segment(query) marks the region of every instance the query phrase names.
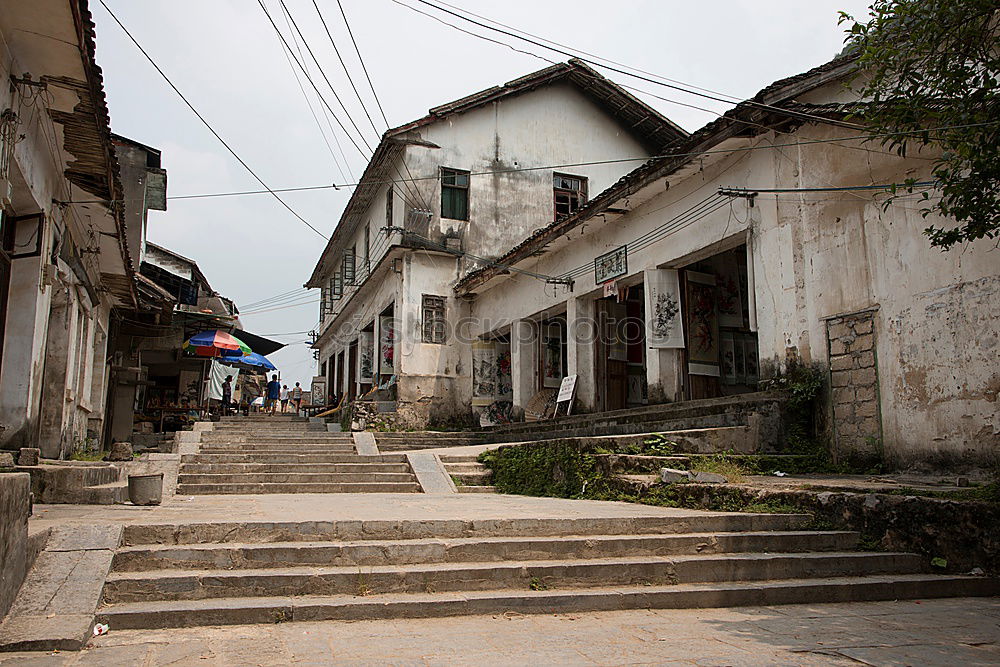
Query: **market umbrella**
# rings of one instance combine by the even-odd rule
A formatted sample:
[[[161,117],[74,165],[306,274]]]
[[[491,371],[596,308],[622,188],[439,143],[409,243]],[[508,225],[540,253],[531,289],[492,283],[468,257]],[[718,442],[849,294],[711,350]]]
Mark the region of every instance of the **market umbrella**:
[[[264,356],[254,352],[250,352],[241,356],[220,356],[218,361],[227,365],[236,366],[244,366],[256,368],[262,368],[265,370],[276,370],[276,367]]]
[[[217,330],[208,330],[194,335],[184,343],[183,349],[199,356],[210,357],[236,356],[251,353],[251,349],[244,343],[230,334]]]

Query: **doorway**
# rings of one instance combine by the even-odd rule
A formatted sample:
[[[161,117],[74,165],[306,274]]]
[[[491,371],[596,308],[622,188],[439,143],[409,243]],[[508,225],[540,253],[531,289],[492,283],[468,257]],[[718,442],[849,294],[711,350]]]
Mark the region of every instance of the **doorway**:
[[[598,409],[602,411],[617,410],[647,404],[644,285],[617,288],[615,295],[595,300],[595,311],[599,334],[595,343],[595,380]]]
[[[759,361],[757,333],[751,329],[747,248],[744,243],[736,247],[683,267],[680,272],[682,308],[685,315],[685,347],[684,351],[685,395],[690,399],[712,398],[756,391],[759,378]]]
[[[348,351],[348,364],[347,369],[348,381],[347,394],[349,400],[353,400],[358,395],[357,388],[358,341],[354,340],[350,345]]]

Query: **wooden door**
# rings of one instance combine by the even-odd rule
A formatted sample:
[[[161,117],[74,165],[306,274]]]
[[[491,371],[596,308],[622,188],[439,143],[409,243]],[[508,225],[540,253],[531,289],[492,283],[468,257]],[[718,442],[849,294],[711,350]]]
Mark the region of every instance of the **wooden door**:
[[[348,387],[347,391],[349,399],[354,399],[357,395],[357,373],[358,351],[358,345],[355,341],[349,348],[347,375],[348,373]]]
[[[620,327],[627,314],[625,306],[608,299],[601,299],[595,302],[600,333],[596,346],[598,403],[601,410],[615,410],[625,408],[627,403],[628,381],[627,347],[624,341],[620,339]]]

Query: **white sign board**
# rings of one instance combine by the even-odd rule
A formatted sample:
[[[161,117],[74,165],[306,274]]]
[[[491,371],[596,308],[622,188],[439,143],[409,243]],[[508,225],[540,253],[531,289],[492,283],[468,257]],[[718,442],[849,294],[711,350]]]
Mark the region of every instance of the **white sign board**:
[[[559,390],[556,400],[557,403],[572,400],[575,391],[575,387],[578,375],[570,375],[563,378]]]

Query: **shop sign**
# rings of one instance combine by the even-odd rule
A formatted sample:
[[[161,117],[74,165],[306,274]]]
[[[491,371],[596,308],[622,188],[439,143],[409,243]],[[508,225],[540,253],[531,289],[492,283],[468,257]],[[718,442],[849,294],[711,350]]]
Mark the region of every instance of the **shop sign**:
[[[595,282],[599,285],[623,276],[628,273],[627,260],[627,246],[623,245],[615,250],[595,258]]]

